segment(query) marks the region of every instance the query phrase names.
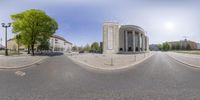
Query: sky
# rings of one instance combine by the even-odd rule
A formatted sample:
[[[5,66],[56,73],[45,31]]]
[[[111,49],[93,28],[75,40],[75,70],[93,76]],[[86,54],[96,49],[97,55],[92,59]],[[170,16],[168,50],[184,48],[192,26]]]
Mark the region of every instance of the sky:
[[[197,42],[200,42],[200,6],[200,0],[0,0],[0,23],[5,23],[12,22],[10,15],[19,13],[29,9],[39,9],[44,11],[58,22],[59,28],[56,32],[57,35],[63,36],[66,40],[71,42],[75,45],[82,46],[89,44],[96,41],[98,42],[102,41],[102,26],[104,22],[111,21],[120,23],[122,25],[130,24],[139,26],[143,28],[146,32],[146,34],[149,38],[150,44],[156,44],[161,43],[166,41],[170,41],[183,40],[185,36],[190,40]],[[4,28],[0,27],[0,38],[2,38],[4,44],[5,39]],[[15,35],[12,32],[12,27],[8,29],[8,38],[11,38]]]

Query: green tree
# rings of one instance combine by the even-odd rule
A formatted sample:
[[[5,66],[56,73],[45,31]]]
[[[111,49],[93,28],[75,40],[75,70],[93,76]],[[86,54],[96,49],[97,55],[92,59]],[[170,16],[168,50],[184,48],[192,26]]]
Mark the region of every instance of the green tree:
[[[78,51],[78,47],[77,46],[73,46],[72,49],[72,51]]]
[[[40,42],[42,41],[39,41],[40,38],[45,39],[45,40],[50,38],[50,36],[52,36],[58,28],[58,24],[57,23],[54,19],[50,17],[44,12],[40,10],[34,9],[30,9],[18,14],[12,15],[11,16],[11,17],[13,21],[12,26],[13,26],[13,30],[11,30],[15,33],[19,33],[21,35],[22,39],[22,43],[30,48],[31,46],[32,54],[33,56],[34,54],[34,47],[36,43]]]
[[[98,42],[94,42],[93,44],[92,42],[91,49],[91,50],[96,52],[100,50],[99,43]]]
[[[161,44],[158,45],[159,50],[163,50],[163,45]]]
[[[187,45],[186,49],[189,50],[191,50],[191,48],[190,44],[187,44]]]
[[[49,38],[51,36],[45,36],[50,34],[41,34],[43,35],[39,36],[38,41],[39,46],[38,44],[38,50],[42,51],[41,52],[41,54],[43,50],[49,50],[50,49]]]
[[[40,50],[42,54],[42,51],[47,50],[49,50],[50,46],[49,47],[49,42],[47,41],[40,41],[40,45],[38,45],[38,50]]]
[[[176,49],[176,45],[172,44],[171,47],[172,50],[175,50]]]
[[[176,46],[176,50],[180,50],[180,43],[177,43]]]
[[[90,45],[88,44],[86,44],[84,48],[84,51],[90,51],[91,49]]]
[[[166,51],[170,50],[170,46],[169,43],[166,42],[162,44],[164,52],[165,51]]]

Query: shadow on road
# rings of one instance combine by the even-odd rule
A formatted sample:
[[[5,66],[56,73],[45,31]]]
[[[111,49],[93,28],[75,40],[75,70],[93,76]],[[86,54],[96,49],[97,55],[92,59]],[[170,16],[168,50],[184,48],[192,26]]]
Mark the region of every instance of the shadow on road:
[[[40,53],[35,53],[36,56],[47,56],[51,57],[56,56],[60,56],[64,54],[63,52],[47,52],[43,53],[45,52],[42,53],[38,52]]]

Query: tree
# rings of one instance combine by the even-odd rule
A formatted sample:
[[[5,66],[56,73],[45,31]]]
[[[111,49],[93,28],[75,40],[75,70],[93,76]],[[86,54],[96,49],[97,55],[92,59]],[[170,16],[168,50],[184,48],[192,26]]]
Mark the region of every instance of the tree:
[[[176,50],[180,50],[180,44],[178,42],[176,45]]]
[[[172,44],[171,47],[172,50],[175,50],[176,49],[176,45]]]
[[[191,50],[191,48],[190,44],[187,44],[186,50]]]
[[[158,45],[159,50],[163,50],[163,45],[161,44]]]
[[[34,55],[34,47],[37,42],[42,42],[38,40],[40,39],[44,39],[46,40],[50,38],[50,36],[52,36],[58,28],[58,24],[57,23],[54,19],[50,17],[44,12],[40,10],[34,9],[30,9],[18,14],[12,15],[11,16],[11,17],[13,21],[12,26],[13,26],[13,30],[11,30],[15,33],[19,33],[21,35],[24,46],[25,45],[29,47],[27,48],[31,47],[32,55]]]
[[[170,50],[170,47],[169,43],[166,42],[161,45],[164,47],[162,47],[164,51],[166,51]]]
[[[91,50],[96,52],[100,50],[99,43],[98,42],[94,42],[93,44],[92,42],[91,49]]]
[[[73,46],[72,49],[72,51],[78,51],[78,47],[77,46]]]
[[[88,44],[86,44],[84,48],[84,51],[88,51],[88,53],[91,49],[90,45]]]
[[[41,52],[41,54],[43,50],[49,50],[49,42],[47,41],[40,41],[40,45],[38,46],[38,50],[42,51]]]
[[[18,50],[18,56],[20,53],[20,49],[19,51],[20,47],[19,49],[21,42],[21,35],[19,34],[18,33],[15,37],[15,38],[17,45],[17,50],[18,48],[17,52]]]

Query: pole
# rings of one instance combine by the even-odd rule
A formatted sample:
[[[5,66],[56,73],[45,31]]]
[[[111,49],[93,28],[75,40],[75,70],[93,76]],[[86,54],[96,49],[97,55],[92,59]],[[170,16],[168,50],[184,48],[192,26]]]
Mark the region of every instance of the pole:
[[[5,56],[8,56],[7,43],[7,27],[5,27]]]
[[[2,46],[2,38],[0,38],[1,44],[1,48],[0,49],[4,48]]]

